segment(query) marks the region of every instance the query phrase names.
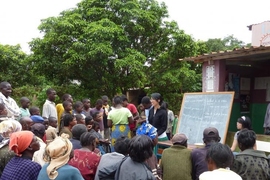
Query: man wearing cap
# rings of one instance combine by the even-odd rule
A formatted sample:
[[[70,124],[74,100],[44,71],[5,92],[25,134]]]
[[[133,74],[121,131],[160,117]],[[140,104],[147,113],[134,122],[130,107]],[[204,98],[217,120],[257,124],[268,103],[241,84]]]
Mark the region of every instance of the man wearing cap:
[[[192,167],[192,179],[195,180],[199,180],[199,176],[204,172],[208,171],[208,168],[207,163],[205,160],[207,152],[207,151],[210,147],[212,143],[219,142],[220,140],[220,138],[219,133],[217,129],[213,127],[209,127],[205,129],[203,133],[203,141],[205,145],[205,147],[196,149],[193,149],[191,153]]]
[[[191,173],[192,173],[191,152],[187,147],[187,140],[188,140],[185,134],[181,134],[179,133],[174,135],[171,141],[172,141],[173,145],[169,148],[165,149],[162,154],[161,163],[161,168],[163,172],[163,180],[182,179],[187,180],[191,180],[192,178]]]

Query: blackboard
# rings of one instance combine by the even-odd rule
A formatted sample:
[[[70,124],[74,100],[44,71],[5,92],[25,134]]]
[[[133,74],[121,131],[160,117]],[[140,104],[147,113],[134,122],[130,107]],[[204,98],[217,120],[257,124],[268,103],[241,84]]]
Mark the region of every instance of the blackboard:
[[[231,109],[234,97],[234,92],[213,92],[209,93],[185,93],[183,99],[179,117],[179,119],[176,133],[184,133],[188,138],[188,144],[203,143],[203,132],[205,128],[210,127],[214,127],[218,129],[221,140],[220,142],[225,143],[228,127],[231,111]]]

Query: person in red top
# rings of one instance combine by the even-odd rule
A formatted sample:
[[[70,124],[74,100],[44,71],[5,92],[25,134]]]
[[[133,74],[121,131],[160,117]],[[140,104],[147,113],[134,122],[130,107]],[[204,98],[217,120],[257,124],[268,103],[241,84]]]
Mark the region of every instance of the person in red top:
[[[130,129],[132,133],[132,137],[136,135],[136,124],[137,122],[135,121],[139,119],[139,114],[135,105],[130,103],[128,103],[128,100],[126,96],[124,95],[121,96],[122,102],[123,107],[127,107],[125,108],[129,109],[133,116],[134,122],[134,123],[129,124]]]
[[[81,135],[80,140],[82,147],[81,149],[75,149],[74,152],[74,157],[70,160],[68,164],[78,169],[85,180],[94,180],[97,168],[99,164],[100,160],[101,157],[94,152],[94,151],[96,147],[96,137],[92,134],[94,133],[86,132]]]

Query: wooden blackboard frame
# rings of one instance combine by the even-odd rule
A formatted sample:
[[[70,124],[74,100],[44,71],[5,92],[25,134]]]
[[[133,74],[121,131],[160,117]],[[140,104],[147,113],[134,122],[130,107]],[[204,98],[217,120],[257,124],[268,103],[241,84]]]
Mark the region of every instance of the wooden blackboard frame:
[[[234,91],[229,91],[231,92],[207,92],[191,93],[185,93],[182,101],[180,112],[179,114],[177,127],[176,132],[177,134],[179,131],[180,126],[181,122],[181,119],[183,111],[183,106],[184,108],[186,96],[191,95],[217,95],[228,94],[232,95],[231,97],[229,111],[229,115],[228,113],[226,124],[224,128],[225,128],[224,134],[219,134],[222,140],[221,143],[225,144],[228,128],[231,114],[231,113],[234,97],[234,93],[235,95]],[[202,133],[202,137],[203,139],[203,135]]]

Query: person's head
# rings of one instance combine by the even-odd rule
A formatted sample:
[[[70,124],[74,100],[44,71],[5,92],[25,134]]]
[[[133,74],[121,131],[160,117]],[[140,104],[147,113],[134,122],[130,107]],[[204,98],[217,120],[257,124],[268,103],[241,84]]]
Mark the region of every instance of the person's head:
[[[169,106],[167,102],[163,102],[161,106],[165,109],[168,109]]]
[[[50,117],[48,118],[49,126],[55,127],[53,128],[57,128],[57,119],[54,117]]]
[[[251,125],[251,121],[249,117],[245,116],[241,116],[243,117],[238,118],[237,123],[237,129],[239,130],[246,129],[244,128],[251,130],[252,129]]]
[[[122,137],[117,138],[114,146],[115,151],[118,153],[125,155],[125,156],[128,155],[128,151],[130,140],[130,139],[124,136],[120,136]]]
[[[74,139],[80,140],[81,135],[85,132],[87,132],[87,129],[85,125],[81,124],[76,124],[78,125],[73,126],[71,131],[73,136],[73,140]]]
[[[103,102],[103,105],[106,106],[108,105],[109,98],[107,97],[109,96],[103,95],[101,98]]]
[[[49,177],[49,179],[56,179],[58,175],[58,174],[57,170],[68,163],[68,162],[72,157],[73,151],[72,144],[68,138],[63,135],[62,137],[57,137],[51,142],[47,145],[44,153],[44,157],[45,161],[49,162],[49,164],[47,168],[47,172]]]
[[[67,127],[72,127],[76,125],[77,123],[75,116],[71,114],[65,114],[63,117],[64,126]]]
[[[77,101],[74,105],[74,109],[77,113],[81,113],[83,110],[83,103],[81,101]]]
[[[40,138],[42,139],[45,134],[45,126],[41,123],[36,123],[31,126],[31,130],[34,134],[35,135]]]
[[[34,123],[32,119],[29,117],[22,117],[19,121],[22,127],[22,130],[26,130],[31,131],[31,127]]]
[[[72,109],[72,103],[69,101],[64,101],[63,104],[64,109],[66,112],[70,112]]]
[[[219,142],[221,139],[219,135],[219,133],[217,129],[213,127],[207,127],[209,128],[205,128],[203,134],[203,142],[207,145],[215,142]]]
[[[153,143],[151,139],[148,136],[144,135],[139,135],[141,136],[136,136],[131,139],[129,145],[129,155],[132,160],[137,162],[141,163],[148,159],[149,158],[153,155]]]
[[[149,137],[153,142],[154,147],[158,142],[158,138],[157,129],[155,127],[148,123],[144,123],[137,129],[136,134],[139,135],[145,135]]]
[[[49,125],[49,121],[48,118],[43,118],[44,120],[43,125],[45,126],[45,130],[47,130]]]
[[[0,124],[0,133],[2,136],[2,137],[6,139],[9,138],[12,133],[16,132],[21,131],[22,127],[20,123],[18,121],[14,120],[4,120],[6,121],[2,121]]]
[[[162,98],[161,94],[157,93],[153,93],[152,95],[151,93],[151,104],[155,107],[160,107],[163,102],[163,98]]]
[[[116,96],[113,98],[113,102],[114,106],[121,105],[122,105],[122,100],[120,96]]]
[[[181,145],[187,147],[187,141],[188,139],[185,134],[181,133],[176,133],[178,134],[175,134],[171,140],[173,145]]]
[[[94,121],[92,123],[92,129],[94,129],[97,133],[100,129],[100,126],[98,122]]]
[[[98,112],[95,112],[92,116],[94,121],[101,121],[102,119],[102,113]]]
[[[30,131],[19,131],[11,134],[10,138],[9,149],[13,151],[16,155],[21,156],[25,154],[26,155],[31,157],[32,158],[35,151],[37,151],[40,149],[40,145],[35,135]]]
[[[29,111],[31,116],[34,115],[40,115],[40,109],[37,107],[34,106],[30,108]]]
[[[256,142],[256,135],[254,131],[246,129],[242,129],[244,130],[241,130],[238,134],[237,138],[238,144],[240,150],[243,151],[246,149],[252,149],[254,146]]]
[[[85,125],[85,120],[84,116],[80,114],[76,114],[75,116],[77,121],[77,124],[81,124]]]
[[[141,104],[140,104],[137,109],[139,110],[137,111],[143,112],[145,109],[143,105]]]
[[[28,108],[29,108],[30,104],[30,100],[26,97],[23,97],[20,99],[21,107],[25,109]]]
[[[98,111],[99,110],[102,108],[103,104],[103,103],[102,99],[98,99],[96,102],[95,107]]]
[[[73,103],[73,99],[71,95],[69,94],[64,94],[61,99],[62,99],[62,102],[67,101],[71,101],[69,102]]]
[[[0,103],[0,115],[3,116],[7,116],[8,114],[7,110],[4,104],[2,103]]]
[[[12,88],[10,83],[6,82],[1,82],[0,85],[0,90],[2,94],[6,97],[9,97],[10,96],[12,92]]]
[[[49,101],[55,101],[55,99],[57,95],[56,96],[56,91],[54,89],[50,88],[48,90],[47,88],[46,94]]]
[[[38,115],[34,115],[29,117],[32,119],[33,123],[40,123],[44,124],[44,118]]]
[[[89,132],[86,132],[82,134],[80,138],[80,140],[82,147],[87,148],[92,151],[94,151],[94,150],[96,147],[96,138],[94,134]]]
[[[86,108],[86,110],[90,108],[91,104],[91,103],[90,99],[86,98],[82,100],[83,106],[85,110]]]
[[[211,171],[220,168],[227,168],[231,166],[233,162],[233,154],[230,148],[226,145],[224,145],[220,143],[213,143],[209,148],[206,155],[206,160],[208,165],[208,169]]]
[[[85,120],[85,124],[86,126],[90,125],[90,124],[93,119],[93,117],[91,116],[86,116]]]
[[[152,106],[150,98],[148,96],[144,96],[141,101],[141,103],[145,109],[148,109]]]
[[[121,96],[122,102],[123,107],[127,107],[128,103],[128,99],[127,99],[126,95],[123,95]]]

